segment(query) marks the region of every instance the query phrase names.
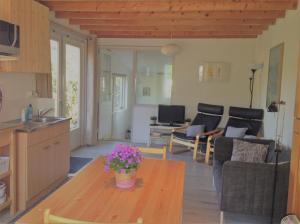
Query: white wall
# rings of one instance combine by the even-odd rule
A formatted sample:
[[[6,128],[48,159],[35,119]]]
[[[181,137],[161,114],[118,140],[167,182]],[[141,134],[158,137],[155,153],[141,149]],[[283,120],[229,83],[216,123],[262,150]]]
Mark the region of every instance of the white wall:
[[[280,120],[282,121],[284,109],[285,111],[284,131],[283,140],[284,144],[289,147],[292,145],[292,135],[293,125],[294,109],[295,97],[296,83],[298,68],[299,45],[300,37],[300,28],[299,24],[300,18],[300,9],[299,6],[297,11],[288,11],[285,18],[277,20],[276,25],[272,26],[255,40],[255,61],[258,63],[264,63],[264,67],[262,72],[258,73],[255,85],[255,105],[259,107],[266,108],[266,101],[267,89],[268,75],[269,53],[271,48],[283,42],[284,44],[284,55],[281,92],[281,99],[286,101],[286,106],[282,108],[280,115]],[[265,126],[265,136],[268,138],[274,138],[275,132],[276,114],[266,112],[264,124]]]
[[[24,74],[4,73],[0,73],[0,87],[3,93],[3,103],[2,110],[0,113],[0,122],[12,120],[20,117],[22,108],[28,105],[30,93],[35,90],[35,75],[31,74]]]
[[[17,119],[21,117],[21,112],[23,108],[28,106],[29,102],[33,105],[34,113],[36,113],[38,107],[39,109],[54,108],[54,103],[53,99],[39,98],[31,96],[34,94],[36,87],[35,74],[21,73],[0,73],[0,87],[3,93],[3,104],[2,109],[0,112],[0,122],[3,122]],[[53,115],[53,112],[52,112],[46,115]]]
[[[179,45],[182,50],[174,59],[173,87],[172,98],[172,104],[182,104],[187,106],[187,116],[193,118],[195,115],[198,102],[202,102],[225,105],[227,109],[229,105],[240,106],[249,106],[249,96],[248,87],[249,83],[248,76],[249,72],[248,65],[253,61],[254,45],[254,39],[193,39],[176,39],[172,40],[164,39],[98,39],[99,46],[109,46],[111,47],[126,46],[130,48],[157,47],[158,49],[165,44],[170,43],[175,43]],[[200,83],[198,80],[198,65],[204,61],[212,61],[229,62],[231,65],[230,81],[219,83]],[[223,118],[223,125],[227,119]]]

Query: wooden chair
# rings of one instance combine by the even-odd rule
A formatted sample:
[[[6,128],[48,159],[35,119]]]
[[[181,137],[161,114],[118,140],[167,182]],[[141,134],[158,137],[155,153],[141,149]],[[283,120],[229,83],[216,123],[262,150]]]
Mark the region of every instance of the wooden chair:
[[[44,214],[44,224],[143,224],[143,220],[142,218],[138,218],[138,219],[136,222],[132,223],[124,223],[126,222],[119,223],[121,222],[115,223],[117,222],[112,223],[108,223],[92,222],[82,221],[71,219],[61,217],[50,214],[50,209],[45,209]]]
[[[196,160],[197,156],[198,146],[201,144],[206,144],[208,136],[212,135],[220,131],[217,128],[221,120],[223,114],[224,108],[223,106],[198,103],[198,114],[194,119],[191,125],[204,125],[205,128],[204,133],[199,133],[194,137],[190,137],[186,135],[185,131],[189,126],[174,128],[172,132],[170,143],[170,152],[173,153],[173,145],[174,143],[183,145],[193,149],[193,160]]]
[[[147,154],[151,154],[162,155],[162,159],[165,160],[167,159],[167,150],[165,145],[163,148],[151,148],[143,147],[139,147],[139,150],[143,153]]]

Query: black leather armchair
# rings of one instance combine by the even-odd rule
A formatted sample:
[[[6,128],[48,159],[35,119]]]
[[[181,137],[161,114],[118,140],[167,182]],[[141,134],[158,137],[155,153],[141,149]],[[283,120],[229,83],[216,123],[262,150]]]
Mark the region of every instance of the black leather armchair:
[[[208,137],[208,143],[206,149],[205,163],[209,163],[209,161],[211,153],[213,153],[214,149],[214,142],[217,137],[224,136],[226,132],[228,127],[243,128],[248,128],[245,135],[258,136],[260,130],[262,126],[264,113],[263,109],[241,108],[243,107],[230,107],[229,110],[229,118],[227,123],[224,129]]]
[[[189,126],[174,128],[172,132],[170,143],[170,152],[173,152],[173,144],[175,143],[187,146],[193,148],[193,160],[196,160],[198,147],[199,144],[206,144],[209,136],[215,133],[219,132],[219,130],[216,130],[221,120],[224,110],[224,106],[206,104],[202,103],[198,103],[198,113],[190,125],[205,125],[205,132],[197,134],[195,137],[191,137],[187,136],[184,130],[186,130]]]

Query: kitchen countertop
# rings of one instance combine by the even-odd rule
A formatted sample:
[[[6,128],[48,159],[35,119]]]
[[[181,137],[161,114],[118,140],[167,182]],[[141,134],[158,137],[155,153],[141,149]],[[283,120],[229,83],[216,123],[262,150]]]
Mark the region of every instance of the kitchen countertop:
[[[29,133],[35,131],[39,129],[48,127],[52,125],[66,121],[71,119],[72,118],[54,117],[44,117],[50,121],[36,121],[39,119],[35,118],[31,121],[25,122],[23,122],[19,119],[14,120],[0,123],[0,132],[1,130],[10,129],[14,129],[19,132],[27,132]]]

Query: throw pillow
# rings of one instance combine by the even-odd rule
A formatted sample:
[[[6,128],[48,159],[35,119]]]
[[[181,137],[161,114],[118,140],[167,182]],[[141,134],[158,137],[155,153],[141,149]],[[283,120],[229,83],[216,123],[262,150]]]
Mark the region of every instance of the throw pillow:
[[[199,133],[203,133],[204,131],[205,126],[203,125],[192,125],[188,127],[186,133],[187,136],[190,137],[194,137]]]
[[[253,143],[248,142],[236,139],[234,139],[233,142],[233,150],[231,160],[234,161],[248,162],[263,163],[265,162],[268,151],[269,145]]]
[[[238,138],[243,138],[245,135],[248,129],[249,128],[237,128],[229,126],[228,125],[225,135],[225,137]]]

